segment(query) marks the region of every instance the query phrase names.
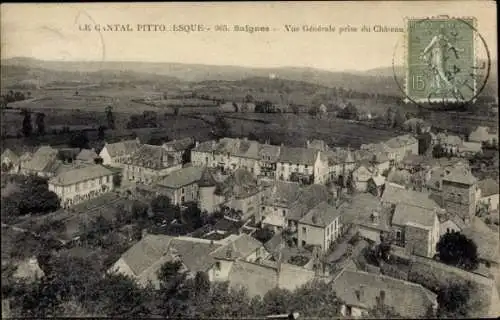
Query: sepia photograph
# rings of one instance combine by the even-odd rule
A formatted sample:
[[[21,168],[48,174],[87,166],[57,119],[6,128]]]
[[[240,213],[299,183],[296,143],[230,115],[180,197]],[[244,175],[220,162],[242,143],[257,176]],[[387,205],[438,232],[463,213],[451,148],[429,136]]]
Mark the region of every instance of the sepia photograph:
[[[500,318],[499,150],[497,10],[495,1],[317,1],[101,3],[4,3],[0,4],[1,252],[2,319],[88,318],[157,319],[456,319]]]

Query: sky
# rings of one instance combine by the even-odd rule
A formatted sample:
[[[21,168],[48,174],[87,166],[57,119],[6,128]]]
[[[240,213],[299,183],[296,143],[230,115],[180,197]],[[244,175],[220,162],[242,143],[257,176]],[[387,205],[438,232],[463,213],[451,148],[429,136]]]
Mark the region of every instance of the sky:
[[[285,66],[310,67],[334,71],[351,70],[361,71],[391,65],[395,52],[403,52],[404,32],[359,32],[360,25],[374,26],[405,27],[405,17],[416,17],[420,18],[442,15],[453,17],[477,17],[477,28],[487,44],[492,58],[496,59],[497,46],[495,2],[481,1],[364,2],[311,2],[249,3],[245,2],[197,4],[191,3],[150,3],[20,4],[1,4],[1,58],[28,57],[45,60],[170,62],[257,67],[281,67]],[[174,24],[202,24],[212,30],[204,32],[114,32],[80,31],[79,27],[86,24],[129,24],[136,30],[138,24],[163,24],[170,28]],[[236,25],[267,26],[273,31],[256,33],[238,32],[217,32],[212,29],[219,24]],[[285,24],[300,26],[305,25],[331,25],[336,27],[337,32],[285,32]],[[349,26],[358,28],[358,32],[339,34],[337,29]],[[486,57],[482,46],[479,55]]]

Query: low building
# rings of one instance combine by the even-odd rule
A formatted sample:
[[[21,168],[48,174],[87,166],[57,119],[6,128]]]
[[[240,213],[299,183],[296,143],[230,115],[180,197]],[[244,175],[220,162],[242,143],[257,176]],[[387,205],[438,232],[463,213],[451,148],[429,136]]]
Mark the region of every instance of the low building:
[[[97,197],[103,193],[110,192],[113,188],[113,172],[106,168],[100,165],[91,165],[83,167],[65,171],[52,178],[48,182],[48,188],[57,194],[61,202],[61,206],[68,207],[87,200]]]
[[[58,158],[59,151],[49,146],[42,146],[33,154],[29,160],[21,164],[20,173],[27,175],[37,175],[41,177],[53,177],[55,174],[57,169],[61,163]]]
[[[127,159],[122,160],[123,166],[123,176],[125,180],[132,181],[138,183],[151,184],[157,181],[173,172],[182,168],[182,163],[178,161],[173,155],[165,150],[162,146],[150,145],[144,144]]]
[[[75,159],[78,162],[85,163],[94,164],[96,159],[100,157],[99,156],[95,151],[94,149],[82,149],[77,155]]]
[[[304,247],[307,245],[316,245],[321,247],[324,252],[329,250],[340,235],[341,234],[340,213],[338,209],[334,206],[330,205],[326,202],[321,202],[313,208],[303,217],[298,221],[298,237],[299,247]]]
[[[99,157],[103,159],[103,164],[108,165],[114,167],[123,167],[123,163],[131,157],[133,153],[139,149],[140,145],[140,141],[137,137],[136,139],[130,140],[121,141],[116,143],[109,143],[105,142],[103,149],[99,152]]]
[[[440,220],[440,235],[442,236],[447,233],[454,232],[460,232],[466,228],[466,225],[464,221],[459,217],[455,215],[443,215]]]
[[[486,206],[487,210],[491,212],[499,209],[499,184],[498,180],[489,178],[479,181],[478,184],[479,193],[478,200],[478,205],[482,205]]]
[[[345,317],[350,317],[358,318],[368,316],[370,311],[375,309],[381,304],[393,309],[399,315],[404,318],[424,318],[437,309],[437,298],[436,294],[418,284],[397,279],[387,276],[359,271],[343,270],[333,281],[333,288],[340,299],[343,303],[341,310],[341,314]]]
[[[392,220],[392,229],[395,235],[396,243],[405,248],[406,253],[429,257],[433,257],[436,252],[436,246],[440,237],[440,224],[436,210],[400,203],[396,205]]]
[[[150,283],[159,288],[158,272],[166,262],[181,261],[183,265],[183,269],[188,272],[190,276],[194,276],[198,271],[207,272],[212,268],[216,261],[210,254],[223,245],[217,241],[213,241],[195,238],[185,237],[173,237],[162,235],[157,235],[147,234],[142,239],[123,254],[113,265],[108,271],[110,273],[117,273],[126,275],[135,279],[141,286],[145,286]]]

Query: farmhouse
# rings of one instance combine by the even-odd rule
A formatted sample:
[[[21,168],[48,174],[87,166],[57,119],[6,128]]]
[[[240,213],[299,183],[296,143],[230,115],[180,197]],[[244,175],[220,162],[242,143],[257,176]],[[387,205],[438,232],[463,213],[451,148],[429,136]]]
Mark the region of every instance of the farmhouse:
[[[42,146],[34,153],[30,159],[23,163],[21,163],[21,173],[27,175],[37,175],[43,177],[50,177],[54,176],[56,171],[60,164],[60,162],[58,159],[58,155],[59,151],[48,146]]]
[[[100,165],[92,165],[65,171],[52,178],[48,182],[48,189],[55,192],[61,201],[61,206],[68,207],[89,199],[97,197],[103,193],[111,191],[113,187],[113,172],[106,168]]]
[[[99,154],[99,157],[103,159],[103,164],[108,165],[114,167],[123,167],[123,163],[135,152],[139,149],[140,145],[140,141],[137,137],[136,139],[123,141],[115,143],[105,143],[103,148]]]

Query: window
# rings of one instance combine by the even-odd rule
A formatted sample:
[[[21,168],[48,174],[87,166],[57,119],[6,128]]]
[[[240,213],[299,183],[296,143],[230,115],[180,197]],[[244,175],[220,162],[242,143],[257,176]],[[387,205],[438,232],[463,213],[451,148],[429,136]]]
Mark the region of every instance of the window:
[[[285,216],[286,216],[286,211],[284,208],[282,211],[282,215]]]
[[[217,261],[215,264],[215,269],[218,271],[220,271],[221,267],[221,265],[220,261]]]
[[[306,246],[306,241],[304,240],[302,240],[302,246]]]
[[[450,233],[450,228],[447,228],[447,233]]]
[[[184,194],[185,193],[185,189],[183,188],[181,188],[181,193]]]
[[[305,234],[307,233],[307,231],[306,227],[302,227],[302,233]]]
[[[261,209],[263,211],[265,211],[265,206],[262,206]]]
[[[400,230],[397,230],[396,233],[396,238],[397,240],[401,240],[402,239],[402,235]]]
[[[181,199],[181,203],[184,203],[185,199],[185,196],[182,196]]]

